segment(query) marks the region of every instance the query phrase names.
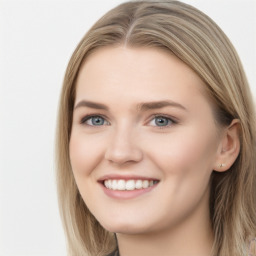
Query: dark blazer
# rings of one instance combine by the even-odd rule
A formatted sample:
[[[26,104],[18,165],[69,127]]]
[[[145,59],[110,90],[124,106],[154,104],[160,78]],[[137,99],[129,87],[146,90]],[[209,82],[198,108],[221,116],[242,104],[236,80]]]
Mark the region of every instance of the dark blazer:
[[[105,256],[120,256],[118,249],[117,249],[111,253]]]

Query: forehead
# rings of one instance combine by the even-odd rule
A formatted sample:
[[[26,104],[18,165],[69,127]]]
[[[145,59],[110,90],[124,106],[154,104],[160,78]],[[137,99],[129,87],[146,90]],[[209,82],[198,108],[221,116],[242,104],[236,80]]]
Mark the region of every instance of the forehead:
[[[83,64],[78,75],[76,86],[76,102],[85,98],[92,98],[98,101],[105,101],[109,99],[125,102],[130,100],[135,101],[144,101],[144,99],[153,101],[161,98],[190,103],[189,99],[197,97],[206,98],[205,85],[198,75],[189,67],[175,56],[165,50],[154,48],[136,48],[114,47],[103,47],[90,54]]]
[[[185,80],[190,81],[190,84],[198,84],[198,89],[202,89],[205,86],[203,82],[195,72],[183,62],[166,50],[155,48],[142,48],[144,47],[137,48],[115,47],[102,47],[97,50],[88,56],[82,66],[78,75],[77,87],[91,79],[93,79],[95,84],[101,81],[102,78],[110,80],[112,85],[117,79],[123,78],[128,83],[129,81],[131,87],[138,81],[142,82],[142,78],[147,83],[151,80],[156,83],[157,78],[159,80],[158,84],[167,78],[174,80],[183,77],[185,83]]]

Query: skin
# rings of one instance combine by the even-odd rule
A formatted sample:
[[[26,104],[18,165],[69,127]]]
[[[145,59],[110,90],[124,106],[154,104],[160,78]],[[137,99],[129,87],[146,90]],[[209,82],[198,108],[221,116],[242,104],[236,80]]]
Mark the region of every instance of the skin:
[[[230,167],[239,151],[239,144],[237,138],[237,121],[227,128],[222,128],[217,125],[213,115],[213,108],[204,92],[204,83],[190,68],[174,56],[160,49],[115,47],[107,47],[98,50],[88,57],[78,75],[70,145],[70,159],[77,186],[88,208],[105,229],[117,233],[119,249],[122,256],[151,255],[186,255],[205,256],[210,254],[213,238],[209,214],[209,205],[210,177],[213,170],[224,171]],[[106,175],[140,176],[158,179],[159,183],[149,192],[130,199],[113,198],[105,194],[102,186],[98,181]],[[159,108],[138,108],[141,103],[169,100],[176,104]],[[104,104],[109,109],[97,109],[93,106],[85,106],[82,101]],[[85,119],[87,115],[101,116],[102,123],[95,125],[95,119]],[[159,126],[155,116],[164,116],[165,125]],[[225,163],[225,167],[219,167],[219,163]]]

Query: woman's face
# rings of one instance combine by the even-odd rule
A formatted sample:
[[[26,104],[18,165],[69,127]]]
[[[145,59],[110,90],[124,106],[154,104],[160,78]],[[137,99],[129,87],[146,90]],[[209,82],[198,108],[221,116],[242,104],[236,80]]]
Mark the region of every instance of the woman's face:
[[[109,47],[100,49],[88,57],[78,75],[70,145],[70,156],[72,168],[77,185],[82,197],[90,211],[106,230],[120,233],[135,234],[153,232],[173,229],[179,225],[193,221],[209,218],[209,182],[210,176],[217,163],[217,155],[220,149],[220,133],[216,126],[211,105],[204,93],[204,84],[196,74],[187,66],[175,57],[163,50],[144,48]]]

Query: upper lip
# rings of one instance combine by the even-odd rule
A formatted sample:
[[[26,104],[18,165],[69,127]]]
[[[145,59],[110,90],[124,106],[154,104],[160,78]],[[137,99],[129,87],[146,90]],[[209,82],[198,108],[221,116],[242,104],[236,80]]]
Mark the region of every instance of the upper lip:
[[[159,181],[159,179],[153,177],[147,176],[128,175],[112,174],[107,174],[109,175],[105,175],[99,178],[98,181],[101,182],[107,180],[149,180],[149,181],[151,180],[155,180]]]

